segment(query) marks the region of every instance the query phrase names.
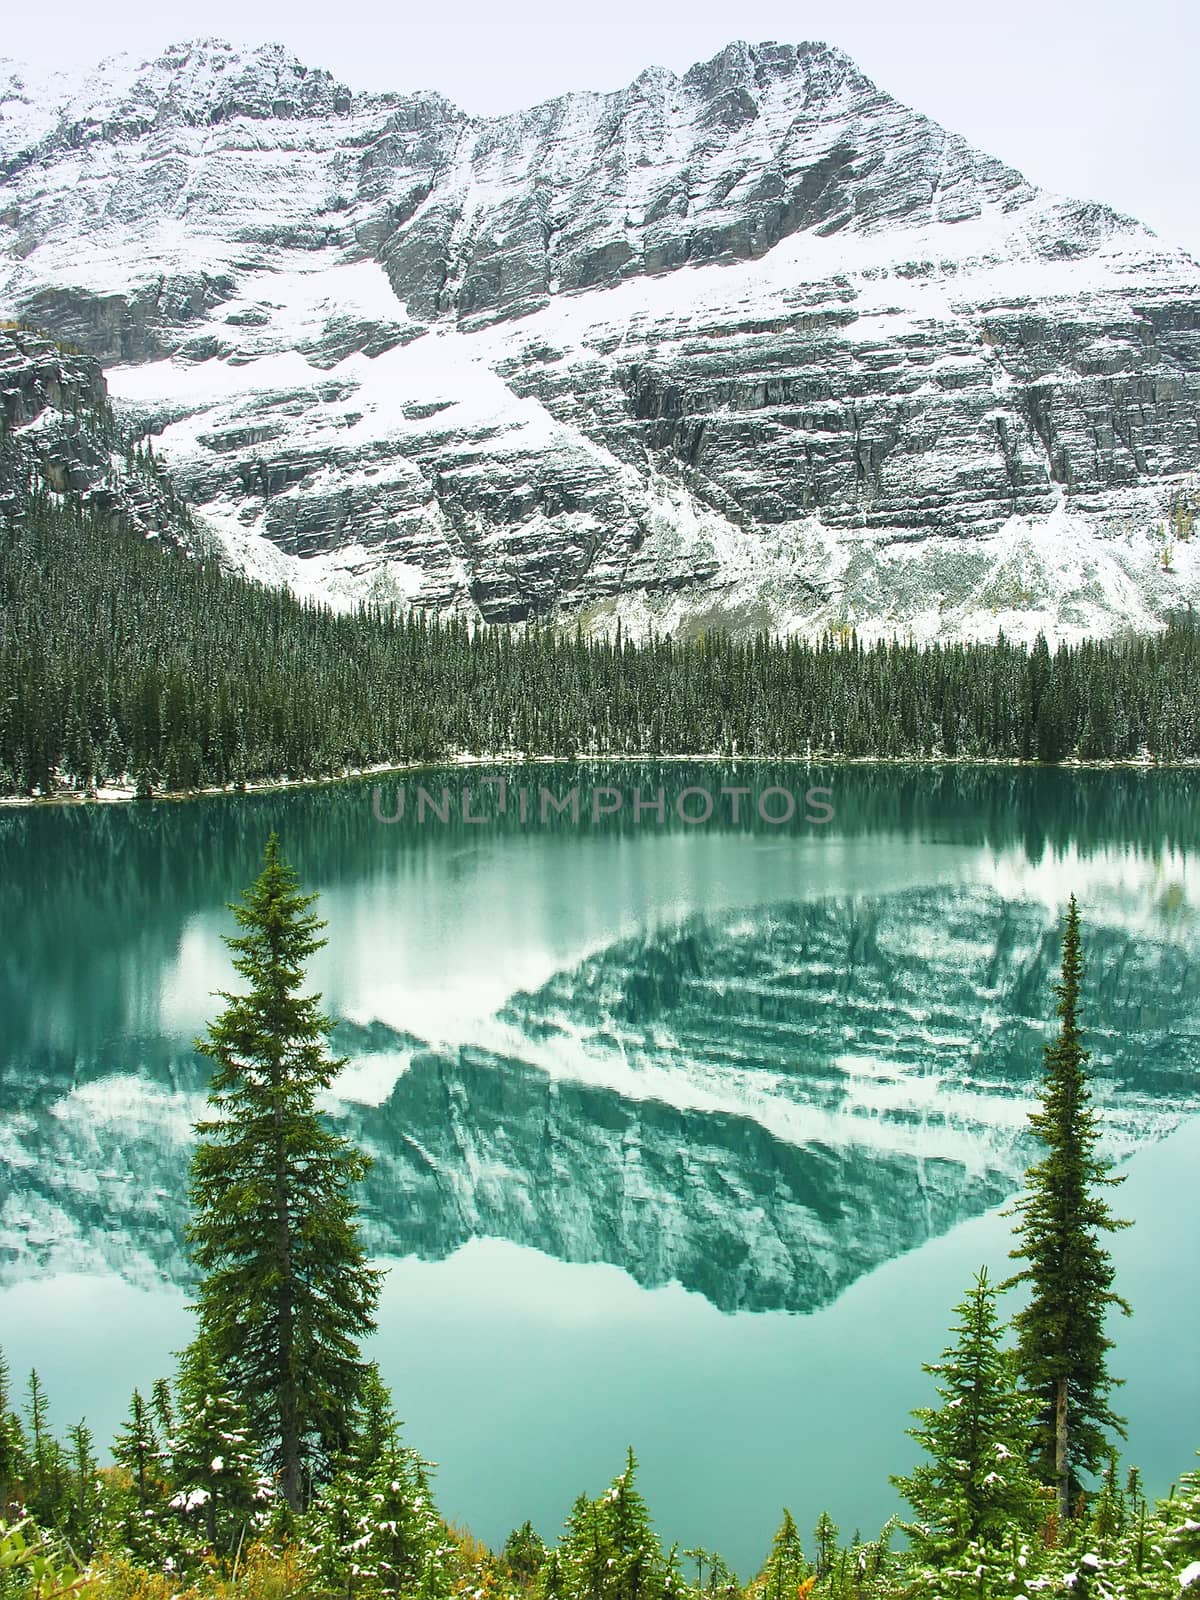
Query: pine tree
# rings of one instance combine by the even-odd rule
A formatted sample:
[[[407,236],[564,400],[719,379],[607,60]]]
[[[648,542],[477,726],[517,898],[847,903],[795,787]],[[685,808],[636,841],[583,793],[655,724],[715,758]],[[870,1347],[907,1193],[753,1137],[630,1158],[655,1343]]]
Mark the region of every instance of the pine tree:
[[[363,1486],[365,1497],[359,1513],[353,1546],[357,1570],[378,1591],[388,1595],[411,1594],[432,1580],[435,1590],[441,1586],[435,1581],[449,1551],[444,1539],[445,1529],[434,1508],[426,1463],[412,1450],[397,1443],[387,1446]]]
[[[1060,762],[1069,749],[1060,694],[1056,685],[1052,682],[1045,692],[1038,707],[1035,736],[1037,758],[1041,762],[1051,764]]]
[[[175,1411],[170,1382],[165,1378],[157,1378],[152,1385],[150,1406],[154,1422],[163,1436],[168,1439],[175,1433]]]
[[[252,1526],[256,1513],[271,1499],[271,1490],[248,1435],[246,1409],[233,1394],[205,1338],[201,1334],[184,1353],[180,1368],[177,1430],[169,1445],[175,1491],[170,1502],[184,1533],[181,1554],[195,1549],[201,1531],[200,1542],[218,1557],[234,1557]]]
[[[625,1470],[615,1478],[607,1491],[594,1501],[581,1494],[574,1504],[560,1549],[555,1581],[561,1581],[562,1592],[576,1600],[663,1600],[679,1580],[673,1559],[664,1558],[645,1504],[635,1484],[637,1462],[630,1448]]]
[[[327,1588],[352,1600],[358,1593],[410,1594],[430,1588],[441,1593],[449,1549],[445,1526],[435,1509],[429,1483],[430,1464],[400,1441],[400,1426],[374,1364],[367,1369],[351,1438],[337,1473],[323,1488],[312,1513],[309,1532],[318,1574]]]
[[[548,1557],[547,1548],[528,1519],[521,1526],[510,1533],[502,1549],[501,1558],[509,1574],[523,1588],[530,1587]]]
[[[1118,1458],[1115,1450],[1111,1454],[1103,1476],[1100,1490],[1091,1509],[1088,1533],[1089,1539],[1103,1555],[1111,1555],[1115,1545],[1125,1531],[1128,1518],[1128,1505],[1126,1495],[1118,1476]]]
[[[97,1460],[95,1456],[93,1436],[83,1420],[67,1429],[70,1448],[70,1500],[63,1519],[63,1530],[75,1554],[84,1559],[90,1559],[99,1541],[101,1530],[101,1499]]]
[[[1173,1573],[1175,1592],[1196,1593],[1200,1588],[1200,1470],[1183,1474],[1176,1489],[1159,1510],[1159,1519],[1165,1530],[1162,1542],[1163,1553]]]
[[[832,1570],[838,1547],[837,1542],[840,1530],[833,1521],[828,1512],[823,1510],[820,1515],[814,1532],[815,1570],[819,1580],[827,1577]]]
[[[1039,1401],[1035,1459],[1043,1482],[1054,1484],[1060,1520],[1069,1517],[1081,1491],[1080,1471],[1100,1471],[1109,1454],[1108,1428],[1124,1436],[1123,1420],[1112,1412],[1106,1397],[1116,1381],[1108,1375],[1106,1356],[1113,1343],[1104,1332],[1107,1309],[1114,1304],[1128,1315],[1130,1307],[1112,1288],[1114,1268],[1098,1236],[1129,1225],[1115,1218],[1099,1190],[1124,1181],[1110,1176],[1111,1164],[1096,1154],[1100,1123],[1092,1106],[1086,1071],[1089,1055],[1080,1042],[1079,1005],[1083,974],[1078,907],[1072,895],[1065,920],[1061,980],[1055,986],[1059,1034],[1045,1049],[1041,1108],[1029,1116],[1034,1133],[1046,1149],[1045,1157],[1026,1172],[1026,1193],[1015,1203],[1017,1245],[1009,1255],[1027,1264],[1004,1285],[1029,1284],[1032,1295],[1027,1306],[1016,1315],[1019,1369],[1026,1389]]]
[[[121,1425],[113,1445],[113,1459],[129,1472],[132,1487],[139,1513],[144,1513],[151,1504],[159,1447],[149,1409],[140,1392],[135,1388],[130,1402],[129,1420]]]
[[[958,1319],[950,1331],[958,1336],[939,1361],[922,1369],[940,1379],[936,1390],[944,1404],[914,1411],[919,1426],[909,1431],[929,1456],[909,1474],[892,1480],[917,1513],[918,1523],[909,1529],[917,1558],[937,1564],[959,1557],[968,1545],[998,1543],[1016,1531],[1032,1532],[1041,1515],[1040,1491],[1025,1462],[1034,1420],[1034,1404],[1018,1394],[1012,1362],[1001,1347],[1002,1328],[996,1309],[997,1291],[981,1268],[965,1298],[955,1309]]]
[[[711,1554],[708,1583],[704,1592],[713,1600],[741,1600],[742,1590],[736,1573],[732,1571],[718,1551]]]
[[[782,1522],[773,1539],[772,1547],[755,1588],[763,1600],[795,1600],[802,1584],[808,1576],[808,1568],[797,1528],[790,1511],[784,1508]]]
[[[714,1555],[702,1546],[696,1546],[685,1550],[683,1554],[685,1558],[694,1562],[696,1566],[696,1578],[695,1589],[703,1594],[705,1587],[704,1576],[706,1570],[714,1560]]]
[[[120,1498],[117,1509],[123,1529],[125,1546],[135,1559],[150,1562],[159,1550],[166,1487],[164,1476],[163,1448],[154,1426],[151,1408],[136,1388],[131,1399],[128,1419],[119,1429],[112,1448],[113,1460],[129,1474],[129,1488]],[[169,1411],[168,1415],[173,1429],[173,1414]]]
[[[661,1595],[664,1575],[662,1553],[652,1526],[648,1509],[635,1484],[637,1465],[633,1450],[629,1447],[625,1471],[618,1476],[601,1502],[604,1512],[603,1518],[612,1561],[607,1592],[612,1600],[653,1600]]]
[[[35,1521],[44,1528],[57,1527],[64,1519],[69,1508],[69,1480],[61,1446],[49,1431],[47,1398],[36,1370],[30,1370],[26,1411],[29,1423],[27,1473],[25,1504]]]
[[[371,1520],[368,1515],[370,1487],[382,1458],[399,1446],[399,1425],[375,1363],[371,1363],[364,1374],[350,1438],[336,1465],[338,1470],[323,1486],[312,1513],[309,1531],[310,1547],[324,1585],[351,1600],[370,1579],[370,1564],[362,1555],[371,1537]]]
[[[8,1520],[14,1488],[27,1470],[27,1460],[24,1433],[18,1415],[10,1408],[9,1371],[4,1355],[0,1351],[0,1521]]]
[[[248,995],[222,994],[226,1007],[196,1048],[216,1063],[209,1099],[219,1118],[200,1123],[192,1171],[193,1220],[188,1231],[195,1263],[204,1273],[197,1298],[202,1335],[278,1471],[287,1506],[299,1511],[348,1440],[365,1369],[356,1341],[372,1329],[380,1274],[368,1267],[356,1229],[351,1189],[366,1173],[368,1160],[325,1126],[314,1101],[344,1063],[325,1053],[330,1021],[319,1009],[319,996],[299,996],[305,961],[326,942],[315,935],[324,925],[309,910],[317,896],[299,894],[296,876],[271,835],[259,878],[233,909],[244,934],[228,938],[236,969],[250,984]]]
[[[565,1600],[565,1579],[559,1552],[557,1549],[551,1551],[548,1558],[540,1570],[533,1591],[536,1600]]]
[[[372,1472],[386,1452],[396,1447],[399,1440],[400,1424],[394,1411],[390,1394],[380,1375],[377,1364],[372,1362],[367,1365],[355,1408],[352,1433],[345,1455],[345,1463],[349,1471],[364,1478]]]
[[[613,1564],[600,1504],[581,1493],[572,1506],[560,1547],[563,1592],[580,1600],[605,1600],[609,1570]]]

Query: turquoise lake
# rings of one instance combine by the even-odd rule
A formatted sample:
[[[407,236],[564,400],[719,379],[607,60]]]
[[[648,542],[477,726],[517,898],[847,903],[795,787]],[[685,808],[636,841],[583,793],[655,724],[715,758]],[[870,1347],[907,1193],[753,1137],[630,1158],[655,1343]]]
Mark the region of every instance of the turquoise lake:
[[[553,1537],[579,1491],[600,1492],[632,1446],[663,1539],[720,1549],[744,1577],[758,1567],[785,1504],[807,1531],[826,1508],[845,1531],[872,1534],[899,1503],[887,1480],[915,1459],[905,1429],[972,1272],[1006,1273],[1010,1223],[1000,1214],[1034,1153],[1026,1127],[1048,1030],[1063,904],[1074,891],[1084,917],[1085,1021],[1108,1150],[1129,1176],[1114,1202],[1136,1225],[1112,1240],[1119,1285],[1136,1314],[1112,1327],[1130,1460],[1163,1493],[1200,1445],[1200,1243],[1194,1223],[1200,1165],[1200,833],[1193,776],[1185,772],[668,764],[467,768],[186,802],[0,810],[0,1342],[17,1378],[36,1364],[60,1429],[85,1414],[102,1441],[190,1335],[183,1230],[191,1123],[203,1107],[206,1070],[190,1046],[232,978],[221,936],[274,828],[330,927],[310,977],[336,1021],[334,1047],[350,1059],[327,1104],[339,1127],[376,1158],[362,1195],[363,1229],[387,1274],[373,1346],[412,1444],[434,1462],[441,1510],[492,1543],[526,1518]]]

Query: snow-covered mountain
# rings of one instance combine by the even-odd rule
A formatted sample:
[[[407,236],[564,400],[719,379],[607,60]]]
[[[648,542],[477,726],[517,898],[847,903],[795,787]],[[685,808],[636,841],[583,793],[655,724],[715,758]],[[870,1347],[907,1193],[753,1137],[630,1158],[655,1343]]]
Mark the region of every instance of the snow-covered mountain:
[[[472,120],[436,94],[361,96],[273,45],[246,55],[209,41],[176,46],[155,62],[109,61],[83,79],[37,82],[0,63],[0,306],[103,360],[115,401],[160,436],[155,446],[237,564],[337,600],[373,593],[503,620],[549,615],[674,627],[857,624],[861,631],[965,635],[1144,627],[1200,593],[1195,542],[1170,532],[1195,503],[1200,455],[1200,266],[1126,216],[1049,195],[873,86],[844,54],[825,45],[735,44],[681,76],[653,68],[616,94],[572,94],[509,117]]]

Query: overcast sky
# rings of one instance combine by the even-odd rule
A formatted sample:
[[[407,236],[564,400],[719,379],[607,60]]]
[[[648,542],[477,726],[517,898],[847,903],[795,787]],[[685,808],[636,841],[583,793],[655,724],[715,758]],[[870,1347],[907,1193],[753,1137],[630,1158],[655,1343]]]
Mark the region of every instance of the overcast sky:
[[[618,0],[603,7],[604,22],[565,22],[566,8],[530,0],[497,5],[371,0],[206,0],[203,6],[128,0],[44,0],[11,13],[0,36],[0,52],[39,65],[85,65],[119,49],[150,56],[176,40],[213,35],[250,45],[279,39],[311,65],[327,67],[356,89],[437,89],[468,112],[483,115],[519,108],[572,89],[620,88],[651,63],[682,71],[737,37],[748,41],[821,39],[843,47],[881,87],[1052,189],[1081,198],[1099,199],[1140,218],[1164,237],[1200,256],[1200,180],[1197,175],[1197,67],[1200,63],[1200,7],[1180,0],[1006,0],[986,6],[966,0],[981,20],[964,22],[962,0],[817,0],[798,6],[759,0],[720,5],[704,0]]]

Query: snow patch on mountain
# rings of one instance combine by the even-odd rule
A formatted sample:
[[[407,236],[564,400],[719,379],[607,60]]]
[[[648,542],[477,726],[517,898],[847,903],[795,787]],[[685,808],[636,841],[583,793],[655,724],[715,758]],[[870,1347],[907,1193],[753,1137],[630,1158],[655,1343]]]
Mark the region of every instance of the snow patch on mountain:
[[[1104,207],[1050,195],[877,89],[843,53],[820,44],[732,46],[682,76],[651,70],[617,94],[571,94],[508,117],[472,121],[436,95],[358,95],[274,46],[244,55],[213,39],[38,87],[11,64],[0,65],[0,301],[103,357],[124,413],[148,433],[234,564],[341,605],[370,597],[501,621],[561,617],[603,633],[621,616],[632,629],[857,627],[864,636],[1061,638],[1157,624],[1200,597],[1192,547],[1163,533],[1172,504],[1193,499],[1200,456],[1200,267],[1136,222]]]

